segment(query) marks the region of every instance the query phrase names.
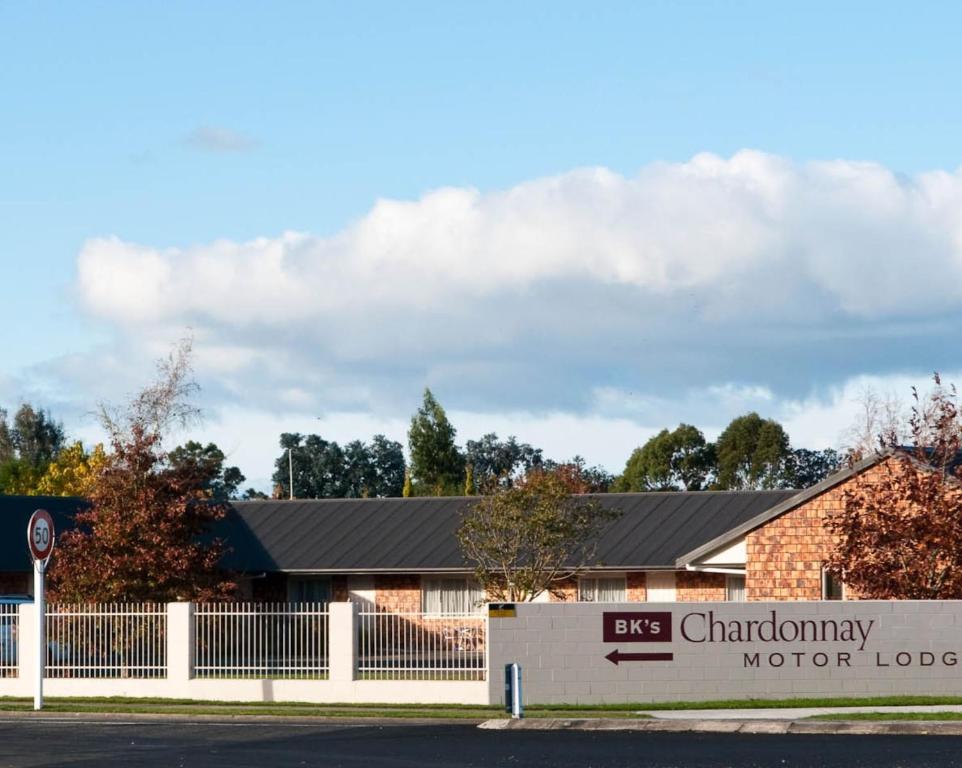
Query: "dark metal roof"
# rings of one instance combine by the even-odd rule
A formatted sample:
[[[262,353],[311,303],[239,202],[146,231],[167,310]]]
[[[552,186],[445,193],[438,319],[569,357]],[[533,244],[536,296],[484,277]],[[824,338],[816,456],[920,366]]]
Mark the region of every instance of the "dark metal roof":
[[[44,509],[50,513],[54,521],[55,532],[58,536],[63,532],[73,527],[73,515],[86,503],[81,499],[68,497],[29,496],[0,495],[0,518],[3,532],[0,536],[0,570],[15,572],[31,571],[33,567],[27,544],[27,525],[32,514],[38,509]]]
[[[423,497],[406,499],[351,499],[233,502],[231,513],[216,529],[232,550],[225,559],[225,566],[244,571],[385,572],[419,572],[467,569],[454,536],[464,510],[478,499],[469,497]],[[748,522],[797,494],[790,491],[729,491],[603,494],[594,497],[603,504],[623,512],[600,536],[597,558],[602,568],[675,568],[678,558]]]
[[[677,565],[687,564],[713,551],[733,543],[739,538],[780,516],[796,508],[811,499],[835,487],[892,455],[892,450],[878,454],[874,454],[829,476],[820,482],[804,490],[788,492],[789,496],[781,501],[712,538],[703,542],[691,550],[683,551],[676,560]],[[909,454],[903,454],[907,460],[915,461]]]

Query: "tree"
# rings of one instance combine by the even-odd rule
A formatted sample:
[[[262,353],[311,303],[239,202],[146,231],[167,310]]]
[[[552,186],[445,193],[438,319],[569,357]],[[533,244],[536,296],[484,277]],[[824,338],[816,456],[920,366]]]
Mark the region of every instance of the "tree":
[[[297,498],[341,498],[346,495],[347,487],[344,452],[336,442],[327,441],[315,434],[304,436],[298,433],[282,433],[279,443],[284,452],[275,460],[275,471],[272,477],[276,488],[280,489],[282,498],[290,497],[290,473],[293,468],[293,496]]]
[[[869,599],[962,599],[962,485],[957,476],[962,434],[955,388],[943,386],[937,374],[933,391],[923,399],[913,388],[913,405],[908,425],[912,446],[909,450],[890,443],[890,454],[871,469],[857,475],[844,491],[842,511],[828,519],[828,528],[837,542],[825,566],[861,597]]]
[[[90,453],[86,452],[81,442],[77,441],[67,447],[62,449],[55,460],[49,464],[44,474],[40,479],[32,493],[39,495],[88,497],[91,493],[99,475],[106,463],[106,455],[102,444],[97,444]]]
[[[656,491],[701,490],[707,485],[715,464],[714,446],[706,441],[702,432],[692,425],[681,424],[673,431],[664,429],[633,452],[626,464],[624,472],[615,482],[614,489],[621,492],[632,491]]]
[[[76,527],[62,535],[53,560],[50,583],[52,600],[79,602],[206,600],[231,597],[237,585],[217,568],[224,550],[221,541],[209,539],[210,525],[226,513],[225,505],[208,499],[209,473],[192,461],[174,465],[162,446],[164,429],[175,423],[183,424],[196,417],[197,411],[186,398],[196,387],[191,383],[190,343],[181,343],[169,357],[158,365],[158,379],[144,388],[124,409],[101,408],[104,428],[110,433],[111,448],[88,496],[91,505],[76,514]]]
[[[907,426],[906,406],[895,392],[881,393],[868,385],[861,390],[858,399],[858,412],[853,422],[845,431],[842,437],[842,447],[847,456],[854,461],[878,454],[886,449],[888,445],[902,443],[909,437],[906,432]]]
[[[225,466],[226,457],[222,450],[214,443],[209,443],[205,446],[198,442],[191,440],[169,452],[169,462],[173,468],[193,468],[197,476],[207,478],[204,485],[209,497],[221,501],[238,498],[239,488],[246,478],[237,466]]]
[[[734,419],[720,435],[715,445],[717,460],[717,487],[721,489],[767,489],[783,487],[786,481],[786,468],[790,453],[789,438],[780,424],[774,420],[763,419],[755,412]]]
[[[571,494],[607,493],[614,480],[613,476],[600,466],[587,466],[585,459],[577,454],[568,462],[557,462],[553,460],[546,460],[540,468],[534,468],[530,474],[536,477],[543,473],[550,473],[565,483]]]
[[[56,459],[65,444],[64,428],[45,411],[24,402],[15,414],[12,424],[8,424],[6,411],[0,408],[0,491],[11,494],[31,495],[52,461]]]
[[[473,565],[475,576],[492,601],[530,602],[544,592],[559,593],[562,584],[594,563],[599,534],[619,513],[602,506],[595,498],[573,495],[570,484],[572,476],[550,471],[535,471],[513,486],[501,488],[471,505],[463,516],[457,532],[458,541],[465,559]]]
[[[336,441],[327,441],[317,435],[303,436],[297,433],[282,433],[280,440],[282,453],[275,462],[275,471],[272,478],[280,497],[287,498],[290,493],[290,477],[292,468],[295,498],[359,498],[397,496],[402,493],[405,467],[402,445],[376,434],[369,445],[359,440],[352,441],[342,448]]]
[[[802,449],[793,449],[786,463],[786,477],[787,485],[794,488],[803,489],[815,485],[842,468],[843,462],[842,456],[833,449],[816,450]]]
[[[510,486],[520,477],[534,469],[540,468],[544,462],[542,450],[534,448],[526,443],[518,443],[515,437],[511,436],[505,441],[499,440],[496,433],[488,433],[476,441],[468,440],[465,447],[465,461],[471,469],[473,477],[472,489],[483,491],[492,489],[498,485]]]
[[[406,466],[401,443],[388,439],[382,434],[377,434],[372,439],[367,449],[370,455],[373,468],[372,482],[368,495],[374,497],[397,497],[401,496],[404,484]]]
[[[423,403],[412,418],[408,434],[409,453],[411,460],[410,471],[412,485],[415,495],[459,495],[462,489],[466,462],[454,442],[456,431],[448,420],[445,411],[427,387],[424,392]]]

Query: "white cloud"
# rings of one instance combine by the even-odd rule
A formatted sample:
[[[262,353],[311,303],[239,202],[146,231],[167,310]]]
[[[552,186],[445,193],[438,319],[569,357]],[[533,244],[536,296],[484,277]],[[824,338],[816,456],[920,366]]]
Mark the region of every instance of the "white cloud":
[[[906,180],[878,165],[838,161],[797,166],[775,156],[743,150],[729,159],[700,154],[687,163],[651,165],[629,179],[602,168],[579,170],[487,194],[466,188],[440,188],[415,201],[380,200],[365,217],[329,239],[294,233],[242,243],[222,241],[185,249],[160,249],[103,238],[87,241],[80,256],[79,277],[83,300],[92,313],[120,322],[179,321],[196,318],[238,329],[254,323],[306,323],[339,313],[449,311],[452,304],[498,295],[519,295],[555,281],[630,288],[639,297],[696,295],[702,312],[729,315],[761,310],[791,316],[793,309],[813,309],[802,300],[816,290],[828,300],[819,310],[872,318],[889,314],[896,299],[902,312],[927,312],[962,299],[962,175],[937,172]],[[757,306],[731,306],[732,299],[755,291]]]
[[[58,382],[63,399],[117,400],[151,374],[149,362],[188,327],[195,333],[199,379],[224,443],[255,440],[251,466],[270,459],[284,425],[321,416],[315,431],[343,430],[345,440],[382,431],[400,438],[426,384],[458,419],[462,440],[493,431],[540,445],[559,459],[576,452],[617,471],[632,447],[656,430],[686,420],[713,436],[733,417],[750,409],[783,420],[797,445],[833,446],[853,415],[853,392],[868,375],[904,390],[930,370],[959,370],[957,331],[962,319],[962,172],[933,171],[907,179],[877,164],[841,161],[801,164],[760,152],[742,151],[727,159],[703,153],[686,163],[649,165],[629,179],[604,168],[582,169],[484,194],[471,188],[442,188],[413,201],[379,200],[368,213],[328,238],[293,232],[242,242],[223,240],[180,248],[128,242],[109,236],[87,240],[78,256],[76,289],[82,307],[116,333],[116,345],[53,362],[37,374]],[[264,471],[241,465],[253,477]]]

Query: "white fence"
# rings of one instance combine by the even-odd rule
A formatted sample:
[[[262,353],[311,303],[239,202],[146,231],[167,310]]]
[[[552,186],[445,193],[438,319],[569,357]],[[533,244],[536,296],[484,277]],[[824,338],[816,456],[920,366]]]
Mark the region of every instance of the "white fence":
[[[321,604],[205,604],[49,606],[45,624],[46,690],[47,696],[121,697],[152,697],[228,701],[297,701],[317,703],[488,703],[486,664],[486,618],[475,615],[436,616],[413,613],[360,615],[356,603]],[[0,606],[0,696],[31,696],[40,643],[35,636],[35,605]]]
[[[0,678],[16,677],[18,673],[18,647],[19,625],[19,613],[17,605],[0,605]]]
[[[358,673],[365,678],[379,680],[484,680],[486,675],[485,638],[486,618],[473,614],[451,614],[399,613],[374,610],[358,613]]]
[[[91,678],[150,678],[165,677],[167,672],[167,651],[166,640],[167,608],[166,604],[123,604],[63,605],[51,604],[46,610],[46,676],[52,678],[86,677]]]
[[[195,609],[195,653],[194,674],[201,678],[231,677],[246,678],[266,678],[322,679],[327,676],[329,667],[328,624],[329,612],[326,604],[304,603],[229,603],[225,604],[200,604]]]

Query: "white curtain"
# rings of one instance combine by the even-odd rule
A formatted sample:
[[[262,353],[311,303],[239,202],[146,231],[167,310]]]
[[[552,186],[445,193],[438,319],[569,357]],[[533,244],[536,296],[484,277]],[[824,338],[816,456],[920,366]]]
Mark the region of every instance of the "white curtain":
[[[470,579],[464,578],[423,578],[422,583],[422,609],[425,613],[438,614],[458,614],[483,613],[484,592],[477,583]]]
[[[586,577],[581,579],[579,583],[579,600],[586,602],[595,602],[610,603],[626,601],[626,578],[622,577]]]
[[[745,576],[730,575],[726,577],[727,595],[727,601],[742,602],[746,600],[745,589]]]

